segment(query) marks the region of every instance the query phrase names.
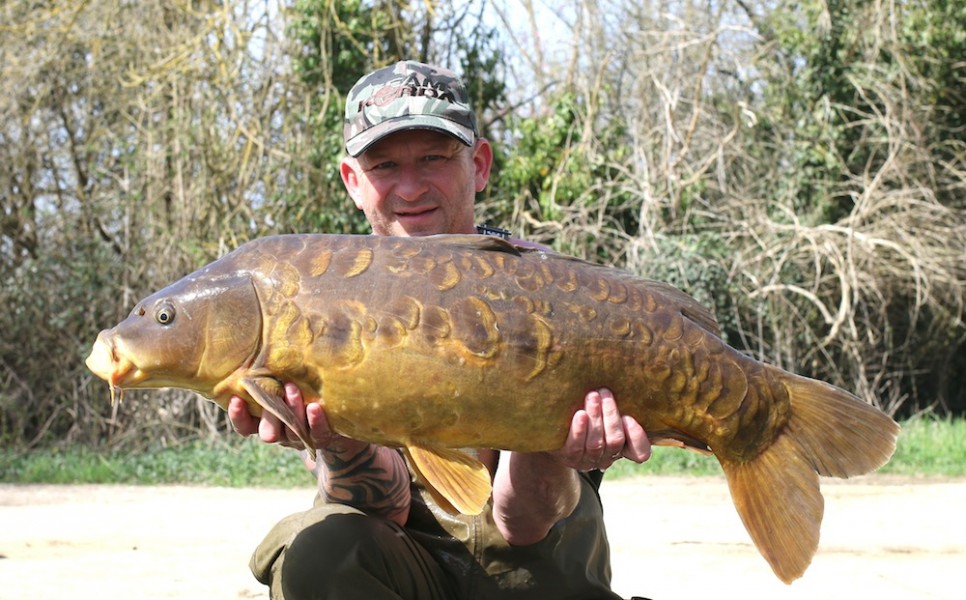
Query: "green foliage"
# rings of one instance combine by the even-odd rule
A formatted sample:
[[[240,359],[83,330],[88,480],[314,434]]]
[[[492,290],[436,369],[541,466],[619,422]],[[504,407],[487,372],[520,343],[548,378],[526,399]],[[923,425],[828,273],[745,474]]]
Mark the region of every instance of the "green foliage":
[[[345,98],[354,83],[373,66],[370,57],[381,52],[388,37],[380,35],[389,20],[380,10],[360,1],[338,2],[327,0],[297,0],[288,31],[294,42],[293,70],[307,97],[306,111],[297,113],[298,125],[305,137],[293,138],[292,153],[303,158],[293,164],[288,176],[308,184],[287,186],[280,189],[274,203],[280,208],[275,214],[284,227],[296,231],[310,231],[330,233],[366,233],[369,229],[361,212],[357,211],[345,193],[339,172],[339,165],[343,155],[343,119]]]
[[[492,129],[495,121],[490,115],[506,103],[507,83],[502,77],[503,66],[506,59],[500,46],[499,31],[495,28],[488,28],[482,21],[478,21],[472,31],[455,37],[456,53],[459,58],[458,72],[460,73],[473,107],[478,113],[482,137],[495,138],[496,132]],[[452,69],[457,69],[455,64]]]
[[[895,456],[877,472],[884,474],[912,476],[966,477],[966,419],[939,419],[926,416],[903,422]],[[714,457],[674,448],[654,447],[650,461],[640,465],[624,460],[617,463],[606,473],[608,478],[654,475],[683,475],[696,476],[721,475],[721,468]]]
[[[313,478],[296,453],[290,449],[262,443],[251,439],[229,439],[223,442],[191,441],[173,447],[153,448],[138,452],[126,452],[108,448],[93,448],[85,446],[56,447],[22,453],[0,450],[0,482],[75,484],[189,484],[237,487],[313,487]]]
[[[0,449],[0,483],[125,484],[188,484],[239,487],[312,487],[313,479],[296,453],[289,449],[235,436],[219,441],[188,441],[175,446],[132,452],[75,445],[20,452],[6,448]],[[903,422],[895,457],[880,470],[884,475],[966,477],[966,421],[959,419],[942,419],[923,417]],[[636,476],[659,475],[720,476],[722,471],[715,457],[676,448],[654,447],[651,459],[640,466],[627,460],[618,461],[607,473],[608,479]]]
[[[876,6],[857,0],[825,0],[783,5],[763,18],[762,27],[774,40],[776,56],[785,69],[774,71],[765,93],[764,114],[794,127],[782,131],[779,144],[787,147],[788,171],[778,196],[792,198],[794,209],[808,223],[833,223],[849,215],[864,184],[890,160],[892,133],[901,124],[889,120],[906,118],[896,113],[901,103],[911,100],[926,111],[916,116],[926,138],[920,142],[949,156],[951,142],[961,145],[965,139],[963,107],[966,103],[966,82],[961,65],[966,53],[966,12],[961,3],[942,0],[902,3],[892,17],[901,24],[896,38],[885,37],[877,21],[884,16]]]
[[[721,328],[723,339],[734,344],[738,343],[735,303],[743,301],[728,269],[730,249],[723,238],[712,230],[692,233],[658,237],[654,251],[639,258],[642,265],[640,274],[647,278],[668,283],[691,295],[712,312]]]
[[[575,171],[578,165],[563,154],[576,134],[576,99],[571,95],[565,95],[550,104],[547,115],[520,119],[515,122],[516,141],[513,153],[508,159],[505,167],[501,174],[501,187],[512,190],[525,190],[525,194],[534,200],[539,208],[539,218],[553,220],[560,218],[560,213],[554,204],[572,202],[587,183],[587,173],[566,180],[567,189],[557,192],[554,187],[556,171],[561,168]]]
[[[936,475],[954,477],[966,477],[966,419],[939,418],[927,414],[904,422],[894,458],[883,468],[881,472],[905,475]]]
[[[610,480],[638,476],[682,475],[687,476],[721,476],[722,472],[719,464],[715,457],[677,448],[663,447],[653,447],[651,459],[641,465],[628,460],[619,461],[606,471],[606,479]]]
[[[794,123],[788,178],[782,193],[791,198],[796,213],[804,217],[807,223],[836,222],[851,210],[852,199],[841,186],[852,168],[864,168],[863,157],[849,157],[852,151],[868,147],[855,144],[862,129],[854,125],[868,109],[856,84],[857,70],[865,68],[865,63],[857,59],[862,51],[860,39],[864,32],[854,10],[857,0],[837,0],[830,2],[804,2],[799,11],[777,10],[770,14],[767,21],[790,72],[790,78],[772,82],[770,97],[783,122]]]
[[[0,442],[14,444],[33,441],[52,430],[67,438],[75,434],[74,420],[84,417],[88,390],[75,383],[89,377],[82,362],[88,343],[87,334],[99,322],[116,318],[107,299],[110,287],[121,275],[117,265],[111,265],[109,250],[92,240],[76,239],[73,244],[46,250],[35,258],[28,257],[0,277],[0,305],[7,307],[0,315],[0,362],[7,376],[0,388]],[[98,292],[97,301],[92,301],[92,289]],[[100,425],[95,419],[88,423],[93,428]]]
[[[606,220],[609,225],[621,231],[634,231],[638,227],[633,198],[620,186],[621,168],[628,158],[626,132],[621,118],[598,119],[597,111],[586,99],[568,91],[550,99],[544,112],[532,116],[512,119],[511,128],[514,140],[498,182],[500,192],[528,206],[532,215],[540,221],[550,223],[566,223],[575,215],[590,213]],[[557,237],[551,241],[562,252],[590,257],[606,263],[615,263],[614,252],[604,244],[595,244],[595,231],[588,231],[571,239]]]
[[[914,83],[928,113],[926,137],[936,164],[954,165],[966,141],[966,44],[966,5],[956,0],[931,0],[927,2],[909,2],[905,12],[900,36],[903,46],[906,67],[917,77]],[[962,200],[961,190],[941,190],[939,196],[940,201],[951,205]]]

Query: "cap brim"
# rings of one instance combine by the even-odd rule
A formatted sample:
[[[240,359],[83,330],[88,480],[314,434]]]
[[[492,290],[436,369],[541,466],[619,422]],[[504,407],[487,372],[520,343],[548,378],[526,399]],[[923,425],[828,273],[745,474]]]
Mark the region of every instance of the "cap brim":
[[[475,134],[473,129],[439,116],[423,115],[407,115],[387,120],[367,129],[345,142],[346,152],[353,157],[358,157],[373,145],[390,134],[408,130],[433,130],[453,136],[466,145],[471,146],[475,140]]]

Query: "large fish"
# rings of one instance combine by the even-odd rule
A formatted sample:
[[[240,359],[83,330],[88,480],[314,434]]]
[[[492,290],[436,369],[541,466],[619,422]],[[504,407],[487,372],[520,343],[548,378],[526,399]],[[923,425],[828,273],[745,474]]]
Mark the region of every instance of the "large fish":
[[[225,407],[232,394],[246,398],[254,415],[266,409],[294,428],[307,447],[312,442],[282,400],[281,382],[296,382],[307,402],[321,402],[335,431],[354,438],[403,448],[415,472],[444,506],[469,514],[479,513],[491,495],[489,474],[480,463],[456,449],[473,447],[543,452],[561,447],[573,415],[590,389],[606,386],[614,391],[621,412],[641,422],[653,443],[675,445],[715,454],[725,472],[736,508],[757,547],[783,582],[800,578],[817,548],[823,507],[818,475],[845,477],[871,472],[893,454],[899,427],[891,418],[845,391],[754,360],[722,342],[714,318],[691,297],[670,286],[551,252],[521,248],[491,236],[436,236],[424,238],[312,235],[287,235],[254,240],[138,303],[128,318],[98,336],[86,365],[116,389],[174,387],[193,390]]]

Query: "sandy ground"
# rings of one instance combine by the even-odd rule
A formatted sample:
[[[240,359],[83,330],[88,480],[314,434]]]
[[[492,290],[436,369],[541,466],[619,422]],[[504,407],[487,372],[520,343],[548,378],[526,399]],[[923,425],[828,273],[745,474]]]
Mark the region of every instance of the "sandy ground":
[[[603,493],[613,553],[615,590],[626,596],[643,595],[658,600],[722,596],[753,599],[844,598],[910,599],[961,598],[966,556],[966,480],[945,481],[900,479],[875,476],[846,482],[824,481],[826,513],[820,550],[803,578],[788,587],[778,581],[753,547],[732,506],[723,480],[654,477],[605,483]],[[310,490],[252,490],[191,487],[68,486],[0,486],[0,600],[94,598],[103,600],[141,598],[216,599],[267,598],[266,589],[253,580],[246,566],[251,550],[275,521],[310,504]]]

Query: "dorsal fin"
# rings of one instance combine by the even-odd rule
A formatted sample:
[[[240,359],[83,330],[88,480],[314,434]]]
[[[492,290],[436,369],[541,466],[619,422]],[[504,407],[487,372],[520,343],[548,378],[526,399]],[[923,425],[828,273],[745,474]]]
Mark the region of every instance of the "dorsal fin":
[[[463,234],[439,234],[423,238],[441,244],[452,245],[473,250],[493,252],[502,252],[518,256],[534,252],[551,252],[555,260],[571,261],[605,271],[613,277],[616,271],[625,282],[647,287],[652,291],[656,291],[680,307],[682,314],[716,336],[720,336],[720,327],[709,309],[685,292],[667,283],[643,278],[621,270],[593,263],[573,256],[557,253],[537,247],[528,247],[516,245],[512,241],[489,235]]]
[[[673,302],[679,305],[682,314],[706,330],[720,337],[720,327],[710,310],[687,293],[669,284],[653,280],[645,279],[642,283],[651,289],[656,290]]]
[[[623,282],[662,296],[677,306],[683,315],[714,335],[721,336],[720,327],[711,311],[690,295],[668,283],[642,277],[620,269],[596,264],[579,258],[566,255],[555,255],[554,259],[574,261],[605,272],[607,276],[619,278]]]
[[[444,245],[452,245],[473,250],[496,252],[502,252],[516,255],[520,255],[523,249],[515,245],[511,242],[498,237],[485,235],[471,234],[439,234],[425,237],[423,239]]]

